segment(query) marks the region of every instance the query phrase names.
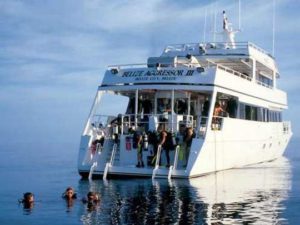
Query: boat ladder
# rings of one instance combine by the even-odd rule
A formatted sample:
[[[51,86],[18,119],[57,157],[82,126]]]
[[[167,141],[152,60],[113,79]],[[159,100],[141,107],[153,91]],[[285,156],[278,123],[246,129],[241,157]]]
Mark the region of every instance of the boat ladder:
[[[168,180],[172,180],[171,179],[173,173],[173,170],[177,168],[178,158],[179,150],[180,148],[178,144],[176,147],[174,159],[174,163],[171,167],[170,165],[168,176]]]
[[[160,159],[162,146],[160,145],[159,144],[156,156],[156,161],[155,166],[153,170],[152,177],[152,179],[156,179],[155,178],[157,171],[159,168]]]
[[[117,143],[114,143],[112,150],[110,161],[106,163],[105,169],[103,175],[103,180],[106,180],[107,178],[107,176],[109,168],[110,167],[112,166],[114,161],[117,148]]]
[[[92,176],[94,171],[96,168],[98,164],[98,160],[102,152],[102,146],[99,142],[96,147],[96,151],[92,159],[92,163],[93,162],[89,172],[89,176],[88,179],[91,180],[92,180]]]

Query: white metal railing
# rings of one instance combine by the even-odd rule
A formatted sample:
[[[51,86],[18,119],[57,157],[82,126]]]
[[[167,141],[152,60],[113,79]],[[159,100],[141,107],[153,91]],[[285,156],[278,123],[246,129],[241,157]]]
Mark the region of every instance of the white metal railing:
[[[117,70],[126,69],[139,68],[143,68],[147,67],[147,63],[136,63],[134,64],[124,64],[114,65],[110,65],[109,64],[108,69],[119,69]]]
[[[291,127],[291,122],[289,121],[284,121],[283,124],[283,133],[286,134],[290,133]]]
[[[110,161],[107,163],[106,164],[103,175],[103,180],[106,180],[109,169],[109,167],[111,167],[112,166],[114,161],[115,155],[117,149],[117,145],[118,144],[114,143],[112,150]]]
[[[164,50],[163,53],[166,53],[172,51],[184,52],[189,50],[192,51],[198,50],[200,46],[206,47],[207,49],[208,45],[210,47],[214,46],[216,48],[222,48],[219,46],[225,46],[229,43],[225,42],[207,42],[205,43],[195,43],[179,44],[175,44],[167,45]],[[273,57],[270,53],[258,46],[251,42],[235,42],[235,45],[236,49],[247,49],[250,47],[251,47],[262,53],[267,55],[273,58]]]
[[[199,137],[204,138],[206,134],[207,130],[208,121],[208,117],[200,117],[199,122],[197,133],[197,137]]]
[[[142,127],[145,129],[146,126],[150,127],[151,126],[155,126],[155,130],[160,124],[164,124],[167,130],[174,132],[174,131],[178,132],[180,124],[183,124],[190,127],[194,128],[194,126],[193,122],[194,118],[192,115],[166,114],[122,114],[121,117],[121,123],[117,125],[120,126],[121,132],[120,131],[121,134],[128,133],[129,128],[134,127],[135,127],[136,130],[138,127]]]
[[[177,169],[178,159],[179,149],[180,149],[179,145],[177,145],[175,151],[174,161],[172,166],[170,166],[168,176],[168,180],[171,180],[173,173],[173,171]]]
[[[212,120],[211,129],[214,130],[220,131],[222,128],[224,117],[218,116],[213,116]]]
[[[163,53],[166,53],[172,51],[182,52],[189,51],[194,51],[199,50],[199,47],[202,46],[207,48],[208,47],[214,46],[216,48],[222,48],[219,46],[226,46],[227,42],[207,42],[205,43],[193,43],[179,44],[175,44],[167,45],[164,50]],[[252,43],[246,42],[235,42],[235,45],[236,49],[247,49],[248,47],[254,45],[252,46],[258,49],[258,50],[261,49]],[[264,53],[266,52],[263,49]]]
[[[271,89],[274,87],[258,80],[256,80],[256,83],[264,87],[266,87]]]
[[[275,58],[272,56],[272,54],[258,46],[251,42],[248,42],[249,47],[251,47],[261,52],[262,53],[267,55],[271,57],[271,58]]]
[[[88,178],[90,180],[92,180],[92,176],[95,170],[98,165],[98,161],[102,152],[103,148],[103,146],[99,143],[97,143],[96,148],[96,150],[92,159],[92,166],[91,166]]]
[[[115,155],[117,150],[117,143],[114,143],[111,155],[111,158],[109,164],[110,162],[110,166],[114,166],[113,165],[115,159]]]
[[[157,171],[159,168],[160,159],[162,146],[160,145],[159,145],[157,150],[156,159],[155,166],[153,170],[152,177],[152,179],[156,179],[155,178]]]
[[[252,78],[242,73],[235,70],[229,68],[222,65],[216,64],[217,68],[221,69],[236,76],[240,77],[249,81],[253,80],[252,79]]]
[[[174,169],[177,169],[178,160],[179,150],[180,149],[179,145],[177,145],[175,151],[174,161],[173,166]]]

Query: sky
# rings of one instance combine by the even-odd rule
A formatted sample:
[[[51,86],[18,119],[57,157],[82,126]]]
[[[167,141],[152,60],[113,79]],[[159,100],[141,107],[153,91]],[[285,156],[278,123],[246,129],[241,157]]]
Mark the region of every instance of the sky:
[[[159,56],[166,44],[195,43],[203,41],[205,33],[206,41],[212,40],[213,14],[216,10],[217,31],[222,29],[222,10],[226,10],[229,19],[237,28],[238,22],[238,0],[230,0],[211,1],[189,0],[182,1],[176,0],[116,0],[112,1],[102,0],[0,0],[0,145],[4,146],[10,143],[61,142],[74,142],[78,143],[98,86],[108,65],[146,62],[148,56]],[[300,126],[298,120],[300,109],[298,101],[300,81],[298,72],[300,66],[298,54],[300,49],[298,41],[300,34],[300,2],[296,0],[276,0],[275,9],[275,55],[281,75],[277,85],[288,93],[289,108],[284,114],[284,119],[292,121],[292,126],[295,138],[300,135]],[[241,31],[237,36],[237,41],[250,41],[272,53],[272,22],[273,2],[256,0],[250,1],[241,0]],[[204,32],[205,10],[207,14],[207,26]]]

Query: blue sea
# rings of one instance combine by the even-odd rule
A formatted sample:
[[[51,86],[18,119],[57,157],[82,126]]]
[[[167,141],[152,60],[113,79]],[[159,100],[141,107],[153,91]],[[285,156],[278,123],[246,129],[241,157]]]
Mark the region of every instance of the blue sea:
[[[10,225],[26,224],[30,225],[57,224],[194,224],[300,224],[300,154],[298,150],[300,141],[292,138],[284,157],[272,162],[265,163],[241,169],[233,169],[190,180],[171,180],[131,179],[107,180],[107,182],[100,180],[89,181],[81,179],[77,172],[77,159],[78,143],[12,143],[8,146],[1,146],[0,155],[0,176],[1,180],[0,191],[0,225]],[[81,198],[86,196],[88,191],[98,191],[101,197],[101,202],[92,208],[82,203]],[[60,196],[67,186],[75,187],[78,197],[70,207]],[[23,193],[29,191],[35,194],[35,203],[32,209],[23,209],[23,205],[18,203],[18,199],[22,198]]]

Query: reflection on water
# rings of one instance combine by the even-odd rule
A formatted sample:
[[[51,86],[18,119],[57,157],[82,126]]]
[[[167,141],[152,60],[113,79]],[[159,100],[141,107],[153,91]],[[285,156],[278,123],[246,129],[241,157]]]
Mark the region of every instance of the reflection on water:
[[[282,158],[273,162],[258,165],[242,169],[229,170],[191,180],[174,180],[170,182],[166,180],[158,180],[152,181],[148,179],[126,180],[109,180],[106,184],[101,181],[94,181],[90,183],[87,181],[80,181],[78,188],[79,194],[83,197],[89,190],[99,192],[101,196],[101,203],[91,210],[86,205],[82,205],[79,211],[80,217],[83,224],[284,224],[288,222],[282,217],[282,213],[285,209],[284,200],[287,199],[291,181],[290,168],[289,160]]]

